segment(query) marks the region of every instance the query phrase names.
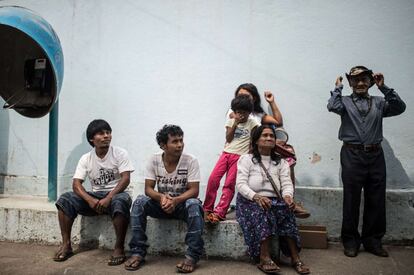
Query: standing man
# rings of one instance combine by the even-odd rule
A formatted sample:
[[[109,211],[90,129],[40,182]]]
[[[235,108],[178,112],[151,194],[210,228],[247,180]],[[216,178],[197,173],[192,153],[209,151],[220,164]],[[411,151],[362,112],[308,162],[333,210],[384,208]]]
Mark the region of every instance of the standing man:
[[[122,148],[110,145],[112,137],[112,130],[109,124],[104,120],[98,119],[93,121],[88,125],[86,133],[87,140],[93,148],[91,151],[83,155],[79,161],[73,179],[73,192],[69,192],[62,194],[56,203],[58,210],[58,215],[62,238],[62,245],[55,255],[54,261],[64,261],[73,255],[71,244],[71,231],[74,220],[78,214],[89,216],[103,214],[107,214],[111,216],[115,230],[116,238],[115,248],[111,257],[108,262],[108,265],[118,265],[123,263],[126,259],[124,251],[124,242],[130,214],[131,198],[125,191],[130,182],[130,174],[134,169],[126,151]],[[87,176],[92,187],[92,192],[87,192],[82,184]]]
[[[343,195],[343,217],[341,235],[344,248],[344,254],[349,257],[356,257],[362,242],[366,251],[381,257],[388,257],[387,251],[382,248],[381,240],[385,233],[386,229],[385,196],[386,192],[386,169],[384,156],[381,144],[383,138],[382,129],[383,117],[387,117],[399,115],[405,111],[406,106],[395,91],[384,84],[384,76],[380,73],[375,73],[363,66],[357,66],[352,68],[346,76],[353,91],[350,96],[342,96],[343,83],[341,75],[336,79],[335,86],[327,105],[328,110],[341,115],[341,126],[339,132],[339,139],[343,141],[340,157],[342,169]],[[361,236],[358,231],[360,201],[362,187],[364,191],[364,208],[362,234]],[[369,95],[368,91],[375,83],[385,97]]]
[[[131,220],[132,238],[129,244],[132,255],[125,264],[125,269],[130,270],[137,270],[144,262],[148,246],[147,241],[146,230],[147,216],[164,219],[171,219],[171,218],[183,220],[187,223],[188,229],[185,241],[188,247],[186,252],[185,259],[176,266],[179,272],[188,273],[193,272],[203,252],[204,243],[202,237],[204,225],[203,212],[200,200],[198,200],[200,175],[198,162],[196,158],[191,155],[183,153],[184,144],[183,139],[183,132],[179,126],[173,125],[166,125],[156,133],[156,137],[157,143],[163,151],[153,155],[147,165],[145,179],[145,192],[146,196],[140,195],[134,202],[131,214]],[[157,184],[157,190],[154,189]]]

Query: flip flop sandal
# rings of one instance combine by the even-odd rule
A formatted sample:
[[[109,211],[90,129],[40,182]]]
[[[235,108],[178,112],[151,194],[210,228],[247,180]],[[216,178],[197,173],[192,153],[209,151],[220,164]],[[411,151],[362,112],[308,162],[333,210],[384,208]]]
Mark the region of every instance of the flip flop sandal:
[[[214,213],[210,213],[207,217],[207,218],[212,225],[216,225],[221,221],[223,221],[223,219],[218,216],[218,215]]]
[[[124,267],[125,267],[126,270],[131,271],[135,271],[139,269],[145,262],[145,259],[141,258],[137,258],[139,259],[133,261],[129,263],[129,265],[127,265],[128,263],[128,261],[126,262]],[[134,263],[139,263],[136,265],[134,265]]]
[[[267,260],[269,261],[265,261],[258,264],[257,267],[258,269],[267,274],[278,274],[280,272],[280,268],[271,260]],[[266,270],[265,266],[270,266],[271,268],[269,269],[268,267]]]
[[[292,263],[292,266],[298,274],[308,274],[310,273],[310,269],[300,260],[294,263]]]
[[[196,268],[196,264],[193,260],[186,258],[183,261],[176,265],[176,267],[179,273],[192,273],[195,269]],[[185,266],[191,266],[191,270],[189,270],[182,268]]]
[[[73,251],[65,251],[61,253],[60,254],[55,256],[53,259],[53,260],[57,262],[61,262],[65,261],[74,255]]]
[[[209,211],[205,211],[204,214],[204,222],[206,223],[210,223],[210,219],[209,221],[208,216],[209,215],[213,212]]]
[[[109,260],[108,261],[108,265],[110,266],[114,266],[119,265],[125,262],[126,258],[126,256],[124,255],[120,256],[111,256]]]

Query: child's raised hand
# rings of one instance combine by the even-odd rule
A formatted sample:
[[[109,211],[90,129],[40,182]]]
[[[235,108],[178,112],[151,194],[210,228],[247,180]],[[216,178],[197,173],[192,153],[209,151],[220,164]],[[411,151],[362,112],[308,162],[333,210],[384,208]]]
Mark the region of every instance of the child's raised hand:
[[[236,123],[239,123],[245,119],[244,115],[237,112],[235,112],[234,115],[234,119]]]
[[[265,91],[264,94],[265,98],[268,103],[270,103],[274,101],[274,97],[271,91]]]

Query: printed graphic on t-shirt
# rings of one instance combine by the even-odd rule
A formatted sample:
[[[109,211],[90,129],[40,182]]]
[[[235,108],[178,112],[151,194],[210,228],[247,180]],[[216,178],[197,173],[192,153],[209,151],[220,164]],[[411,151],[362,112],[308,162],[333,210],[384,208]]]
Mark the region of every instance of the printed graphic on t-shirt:
[[[91,184],[94,185],[99,186],[106,185],[117,178],[115,177],[117,170],[115,169],[105,169],[101,168],[100,170],[99,168],[99,177],[91,180]]]
[[[236,128],[234,135],[234,138],[240,138],[244,137],[249,136],[250,131],[248,130],[250,129],[242,128]]]
[[[165,176],[156,176],[156,183],[158,187],[158,192],[163,193],[167,193],[172,196],[178,196],[183,193],[187,190],[187,177],[183,177],[175,176],[171,177]],[[185,174],[187,174],[187,170],[185,170]]]
[[[197,159],[191,155],[184,153],[182,154],[175,170],[170,173],[165,169],[164,164],[162,159],[163,153],[159,151],[159,153],[154,154],[148,163],[146,170],[145,179],[154,180],[157,187],[157,191],[160,193],[167,194],[173,197],[176,197],[187,191],[189,182],[197,182],[200,180],[199,167]]]
[[[188,170],[186,169],[178,169],[177,172],[178,175],[187,175],[188,174]]]
[[[238,124],[234,132],[234,136],[231,142],[225,144],[224,152],[241,155],[248,153],[249,149],[250,139],[250,134],[252,130],[258,125],[256,121],[250,118],[246,122]],[[235,119],[229,119],[226,123],[226,127],[231,128],[234,123]]]

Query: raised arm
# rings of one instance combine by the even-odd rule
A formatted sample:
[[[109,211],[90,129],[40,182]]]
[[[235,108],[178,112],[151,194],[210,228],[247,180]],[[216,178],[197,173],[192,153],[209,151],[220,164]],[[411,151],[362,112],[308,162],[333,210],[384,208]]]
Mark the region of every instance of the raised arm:
[[[383,116],[386,117],[395,116],[400,114],[404,112],[406,108],[406,105],[395,91],[384,84],[384,76],[380,73],[375,73],[373,76],[377,86],[379,89],[384,95],[385,103],[383,111]]]
[[[335,83],[335,87],[334,91],[331,91],[331,96],[329,100],[328,101],[327,109],[331,112],[338,113],[336,114],[342,115],[344,111],[344,108],[342,100],[342,91],[343,87],[342,80],[342,76],[338,76]]]
[[[236,130],[239,123],[242,118],[239,113],[236,112],[232,114],[234,114],[234,118],[226,120],[226,142],[229,143],[234,139],[234,135]]]
[[[283,126],[283,120],[282,115],[276,103],[275,102],[274,97],[271,91],[265,91],[264,94],[266,100],[269,104],[271,108],[272,114],[272,116],[265,114],[262,119],[262,124],[274,124],[278,126],[279,127]]]

